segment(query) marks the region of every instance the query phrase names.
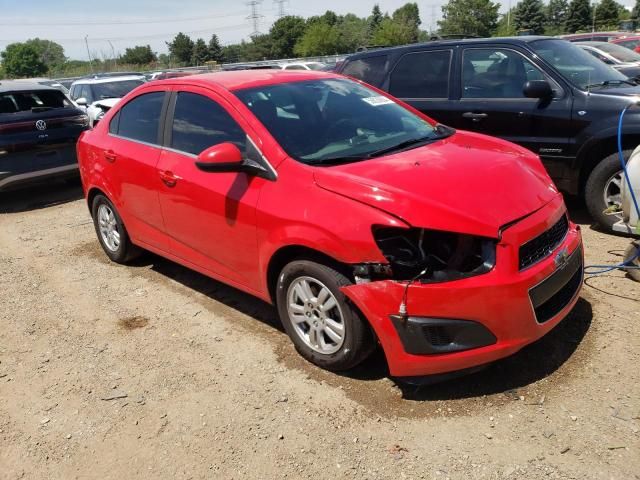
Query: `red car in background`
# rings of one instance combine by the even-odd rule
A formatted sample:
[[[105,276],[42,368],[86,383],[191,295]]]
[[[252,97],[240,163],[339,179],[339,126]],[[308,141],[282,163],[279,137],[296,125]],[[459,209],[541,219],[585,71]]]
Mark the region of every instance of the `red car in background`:
[[[635,51],[636,52],[640,53],[640,35],[632,35],[624,37],[620,38],[617,38],[610,40],[610,43],[614,43]]]
[[[509,355],[546,334],[565,317],[577,301],[584,271],[580,230],[569,221],[563,199],[535,154],[506,141],[443,127],[402,102],[356,81],[325,72],[265,70],[226,72],[148,83],[124,98],[95,129],[84,134],[77,145],[83,185],[99,241],[107,255],[115,262],[127,262],[144,248],[275,304],[285,329],[300,353],[313,363],[330,370],[344,370],[363,362],[379,343],[384,350],[392,376],[411,377],[457,371],[483,365]]]

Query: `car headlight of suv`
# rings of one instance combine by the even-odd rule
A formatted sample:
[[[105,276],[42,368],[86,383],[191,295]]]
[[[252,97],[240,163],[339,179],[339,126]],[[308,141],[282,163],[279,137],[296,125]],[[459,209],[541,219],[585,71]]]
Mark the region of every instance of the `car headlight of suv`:
[[[495,239],[457,233],[416,228],[374,227],[373,232],[376,243],[391,267],[391,278],[398,280],[410,280],[419,278],[423,283],[443,282],[461,279],[483,274],[489,272],[495,264],[497,243]]]

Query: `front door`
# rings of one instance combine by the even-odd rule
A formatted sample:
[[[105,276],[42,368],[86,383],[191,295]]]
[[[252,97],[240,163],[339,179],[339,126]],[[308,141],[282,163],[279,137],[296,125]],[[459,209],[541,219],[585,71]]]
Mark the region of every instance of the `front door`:
[[[208,270],[212,275],[228,282],[258,290],[261,281],[255,273],[258,262],[256,227],[256,207],[259,191],[265,180],[245,173],[230,172],[222,173],[205,172],[198,169],[195,164],[197,155],[211,146],[225,142],[235,143],[245,155],[247,142],[246,124],[224,101],[208,90],[195,87],[183,87],[182,91],[176,92],[169,108],[166,148],[162,153],[158,166],[158,172],[165,180],[160,192],[160,202],[172,253],[185,260]]]

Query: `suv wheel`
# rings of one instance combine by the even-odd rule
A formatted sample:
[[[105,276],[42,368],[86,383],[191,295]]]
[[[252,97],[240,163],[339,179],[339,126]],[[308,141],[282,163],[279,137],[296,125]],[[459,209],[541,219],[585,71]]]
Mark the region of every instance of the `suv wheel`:
[[[104,251],[111,260],[117,263],[125,263],[131,260],[140,254],[140,249],[131,243],[125,227],[117,211],[111,202],[104,195],[98,195],[94,198],[91,210],[95,229],[101,245]]]
[[[613,206],[621,206],[621,190],[623,178],[623,173],[620,167],[620,162],[617,152],[608,156],[598,163],[589,176],[585,188],[585,199],[588,210],[594,220],[603,228],[609,229],[620,219],[615,215],[606,215],[604,211]],[[631,155],[631,149],[624,152],[625,159]]]
[[[278,280],[276,301],[279,315],[286,331],[301,355],[311,362],[323,368],[336,371],[349,369],[364,361],[375,348],[375,341],[369,326],[359,313],[339,289],[352,283],[345,276],[328,266],[305,260],[290,262],[282,271]]]

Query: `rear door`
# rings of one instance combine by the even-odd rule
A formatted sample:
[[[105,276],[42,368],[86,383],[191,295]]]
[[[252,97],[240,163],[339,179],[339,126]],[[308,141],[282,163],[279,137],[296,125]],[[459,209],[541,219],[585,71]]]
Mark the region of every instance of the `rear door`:
[[[81,132],[87,128],[86,116],[76,109],[62,93],[56,90],[20,90],[20,91],[0,93],[0,188],[5,184],[30,177],[45,171],[52,173],[70,171],[77,168],[75,144]]]
[[[160,208],[158,193],[161,183],[157,170],[157,164],[160,157],[163,131],[162,125],[166,109],[166,101],[168,94],[162,86],[146,90],[127,102],[110,121],[108,137],[105,144],[101,146],[105,168],[110,178],[114,180],[114,196],[118,201],[118,208],[132,238],[138,242],[165,250],[168,245],[164,236],[164,225]]]

